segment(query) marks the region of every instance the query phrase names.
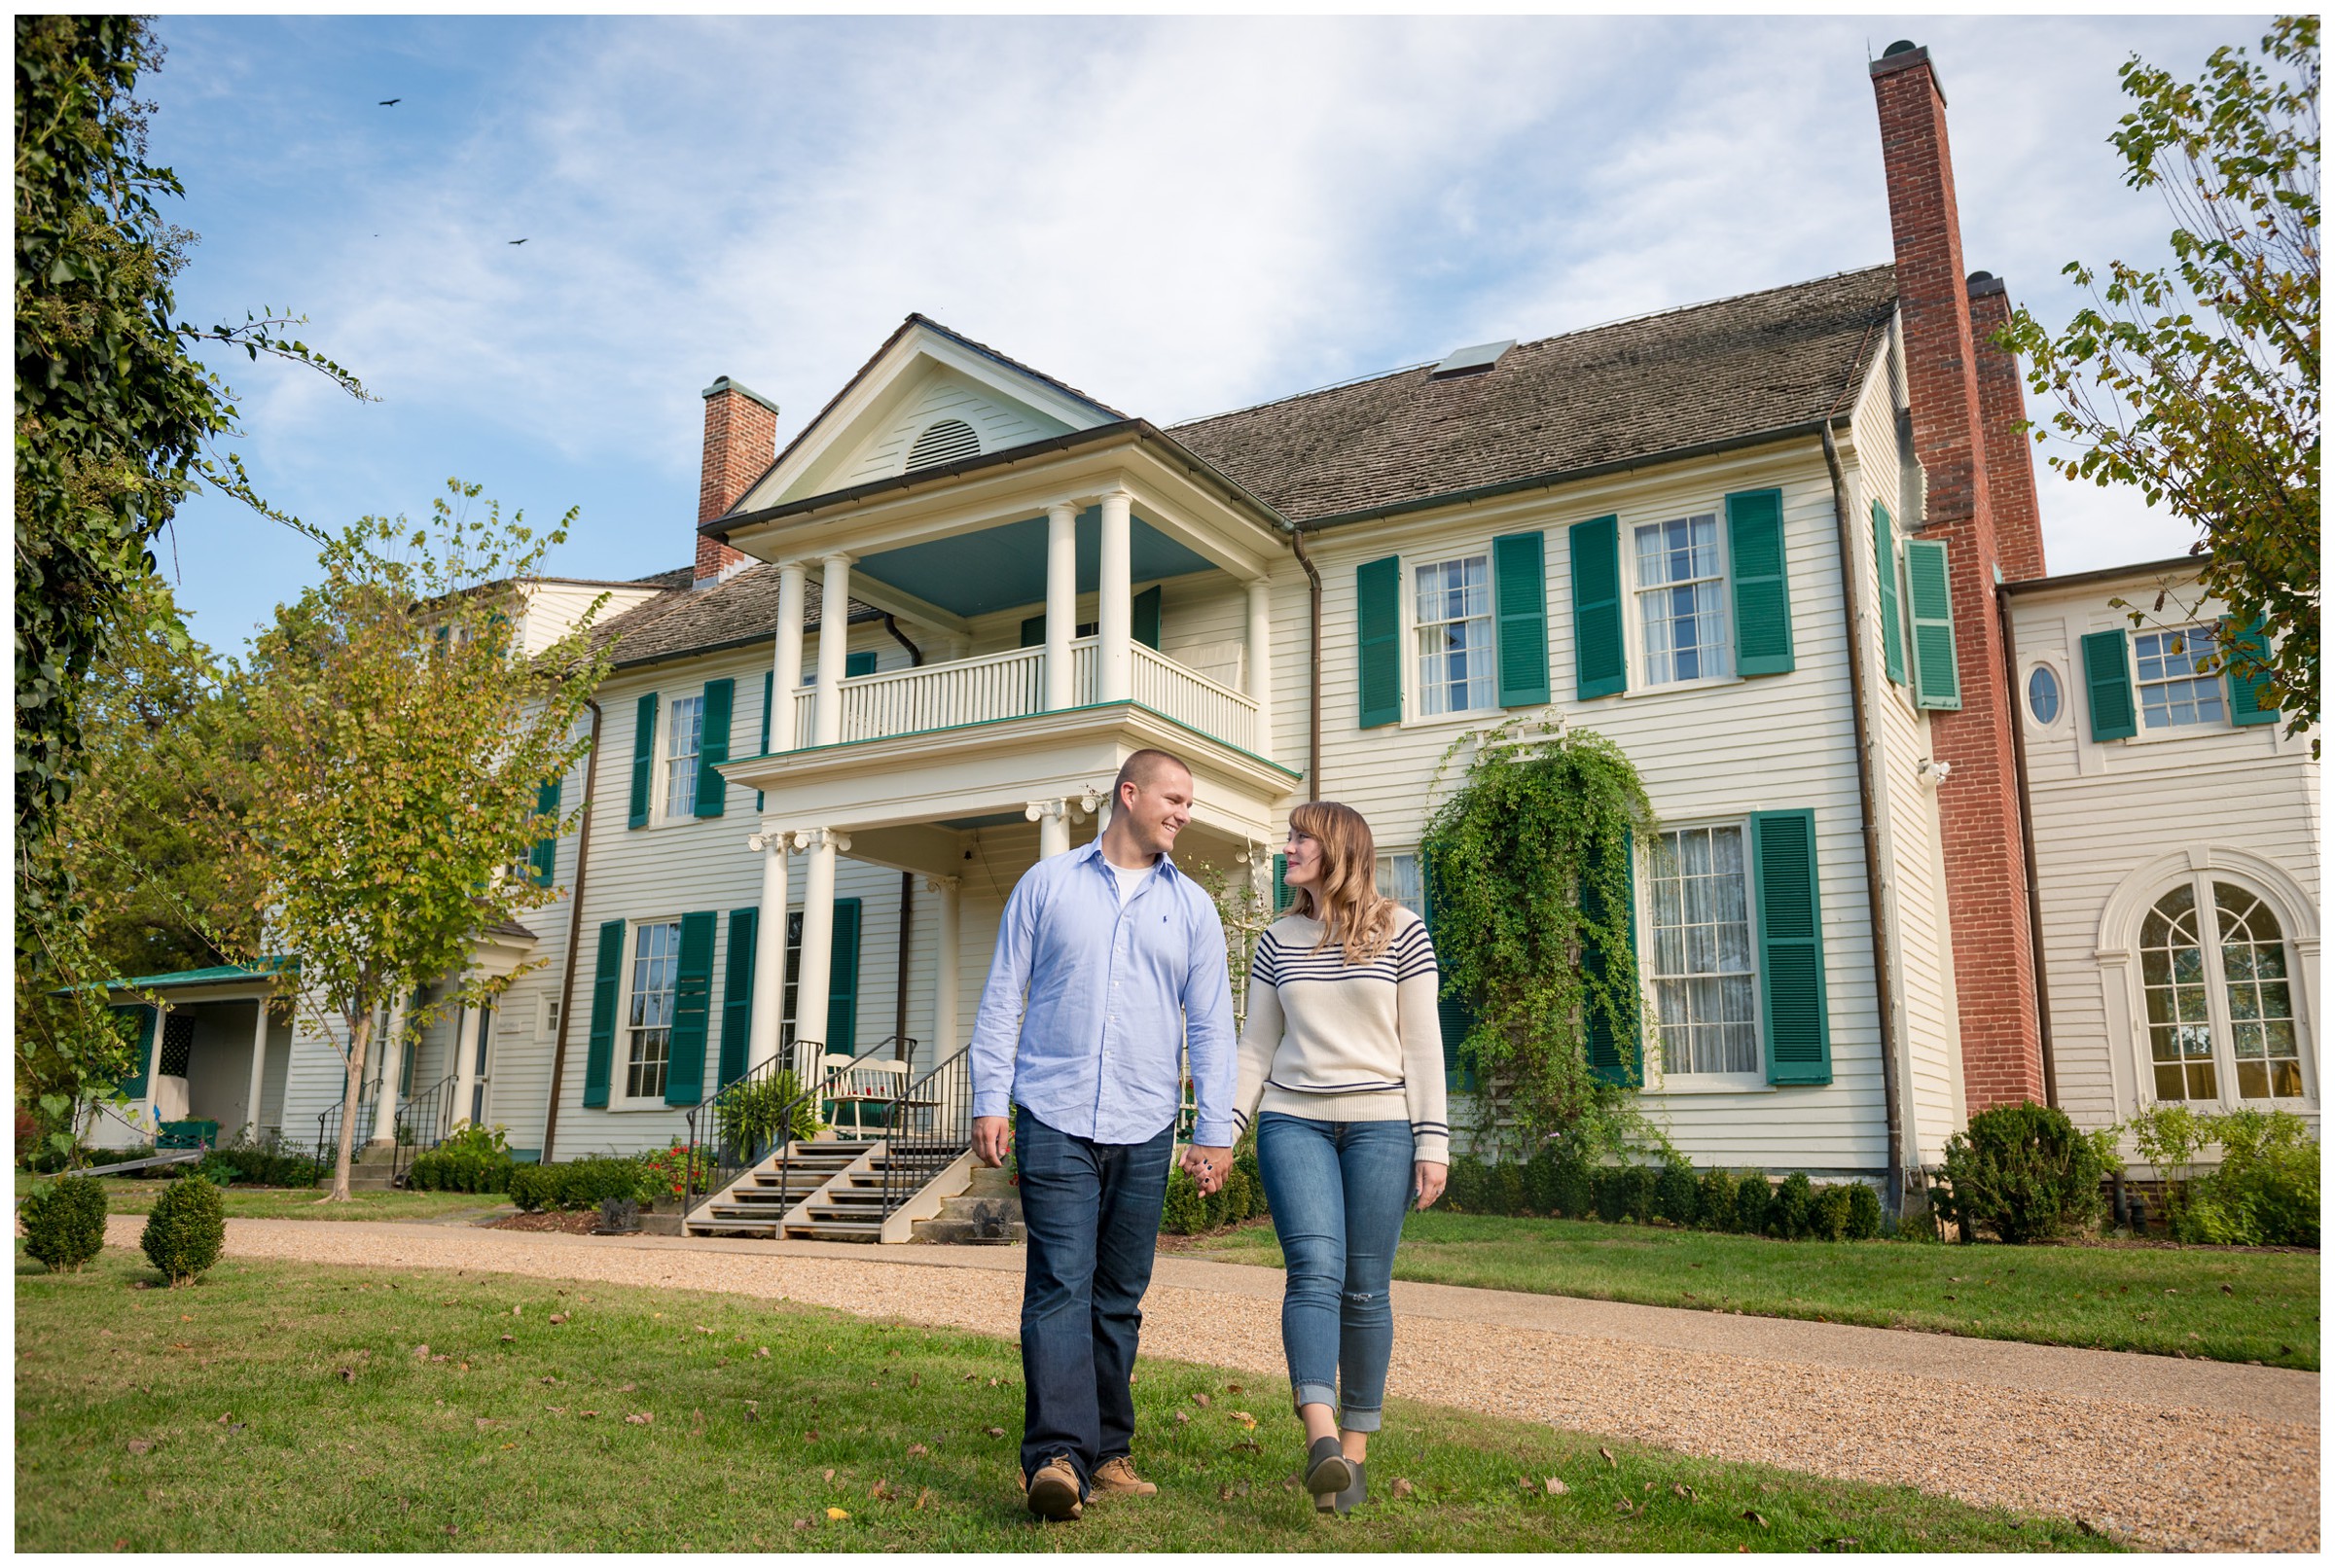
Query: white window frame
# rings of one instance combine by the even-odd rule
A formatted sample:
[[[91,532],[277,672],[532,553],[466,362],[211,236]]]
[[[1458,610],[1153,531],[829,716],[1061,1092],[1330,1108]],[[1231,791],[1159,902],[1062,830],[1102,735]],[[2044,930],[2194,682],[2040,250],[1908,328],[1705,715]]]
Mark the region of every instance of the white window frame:
[[[2182,1104],[2209,1115],[2245,1108],[2316,1114],[2319,1101],[2311,989],[2301,969],[2312,960],[2295,935],[2300,923],[2284,899],[2258,878],[2227,867],[2209,866],[2161,878],[2138,910],[2131,930],[2131,1012],[2138,1102],[2143,1109],[2160,1104]],[[2297,1038],[2303,1094],[2299,1097],[2250,1099],[2240,1094],[2233,1020],[2221,952],[2220,913],[2211,889],[2218,880],[2232,885],[2260,900],[2280,925],[2286,965],[2289,1007]],[[2185,880],[2199,906],[2199,937],[2204,952],[2209,1026],[2211,1039],[2216,1093],[2212,1099],[2165,1101],[2157,1097],[2140,935],[2151,910]]]
[[[2073,703],[2073,690],[2067,672],[2048,658],[2029,660],[2018,687],[2017,697],[2023,723],[2030,730],[2043,733],[2054,733],[2069,722]],[[2033,715],[2030,687],[2037,671],[2048,671],[2057,685],[2059,694],[2058,711],[2050,721],[2039,720]]]
[[[2127,743],[2148,744],[2223,733],[2239,728],[2232,723],[2227,682],[2220,670],[2209,676],[2194,675],[2171,678],[2182,681],[2203,681],[2212,687],[2221,708],[2220,718],[2159,726],[2148,724],[2144,689],[2172,684],[2171,680],[2144,681],[2140,674],[2140,637],[2171,634],[2199,634],[2205,651],[2209,653],[2214,643],[2210,623],[2172,627],[2154,628],[2131,633],[2130,650],[2135,735],[2126,738]]]
[[[1665,1057],[1658,1017],[1655,965],[1656,938],[1653,867],[1647,857],[1634,849],[1639,983],[1641,991],[1641,1049],[1648,1091],[1669,1094],[1732,1094],[1775,1092],[1766,1071],[1768,1046],[1760,1007],[1762,984],[1760,932],[1752,864],[1752,838],[1747,814],[1663,822],[1664,833],[1734,828],[1742,835],[1746,934],[1753,991],[1754,1068],[1745,1072],[1695,1073],[1670,1070]]]
[[[1380,895],[1395,900],[1423,920],[1426,914],[1424,875],[1417,844],[1398,848],[1381,849],[1377,854],[1374,875]],[[1413,875],[1417,883],[1416,902],[1399,897],[1389,880],[1395,861],[1409,859],[1413,866]]]
[[[632,921],[628,943],[617,1030],[617,1059],[612,1063],[611,1109],[631,1111],[667,1110],[662,1083],[654,1096],[631,1094],[634,1025],[631,1021],[642,934],[652,928],[669,927],[673,934],[670,959],[676,1002],[682,916],[675,914]],[[671,1071],[671,1019],[665,1025],[666,1040],[665,1072]]]
[[[655,798],[654,819],[661,825],[696,822],[696,777],[703,742],[703,693],[701,688],[698,693],[677,696],[661,704],[657,732],[656,772],[652,785]],[[689,809],[677,811],[672,808],[673,766],[677,760],[672,750],[681,705],[692,702],[697,703],[698,748],[690,754],[692,782]]]
[[[1724,501],[1708,505],[1663,509],[1660,514],[1622,519],[1618,547],[1627,645],[1625,696],[1646,696],[1742,684],[1733,600],[1733,568]],[[1645,594],[1658,590],[1641,587],[1637,581],[1636,532],[1641,528],[1703,517],[1712,517],[1718,567],[1719,612],[1725,630],[1723,642],[1728,672],[1659,683],[1651,682],[1646,643]]]
[[[1402,717],[1398,727],[1407,728],[1477,723],[1504,716],[1498,702],[1499,617],[1491,542],[1487,540],[1471,546],[1431,554],[1398,556],[1401,599]],[[1417,575],[1419,569],[1442,566],[1478,557],[1486,563],[1487,620],[1490,632],[1488,651],[1491,702],[1486,706],[1428,714],[1423,711],[1425,695],[1419,669]]]

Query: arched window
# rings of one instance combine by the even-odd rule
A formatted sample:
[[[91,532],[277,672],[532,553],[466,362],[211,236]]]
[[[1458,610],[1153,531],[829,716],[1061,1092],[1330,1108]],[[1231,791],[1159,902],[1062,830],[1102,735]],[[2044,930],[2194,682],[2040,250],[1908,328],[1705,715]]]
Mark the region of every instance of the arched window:
[[[2301,1099],[2305,1092],[2286,944],[2278,919],[2261,898],[2236,882],[2199,876],[2171,889],[2153,905],[2141,924],[2139,954],[2155,1099],[2160,1101],[2215,1102],[2227,1097],[2248,1100]],[[2199,896],[2209,888],[2211,904],[2201,904]]]
[[[979,454],[981,450],[979,436],[970,425],[959,418],[943,418],[926,427],[912,445],[905,465],[905,471],[911,472],[956,462]]]

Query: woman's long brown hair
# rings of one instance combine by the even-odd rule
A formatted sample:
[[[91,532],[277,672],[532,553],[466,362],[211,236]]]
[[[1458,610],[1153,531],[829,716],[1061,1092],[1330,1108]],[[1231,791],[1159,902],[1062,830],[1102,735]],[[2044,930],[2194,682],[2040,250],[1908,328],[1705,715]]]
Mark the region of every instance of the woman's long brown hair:
[[[1367,821],[1354,809],[1335,802],[1309,802],[1294,807],[1290,815],[1291,830],[1312,838],[1320,848],[1320,867],[1314,885],[1293,888],[1292,912],[1321,921],[1324,929],[1315,948],[1338,941],[1347,963],[1368,963],[1383,953],[1393,939],[1397,904],[1380,895],[1376,882],[1375,839]]]

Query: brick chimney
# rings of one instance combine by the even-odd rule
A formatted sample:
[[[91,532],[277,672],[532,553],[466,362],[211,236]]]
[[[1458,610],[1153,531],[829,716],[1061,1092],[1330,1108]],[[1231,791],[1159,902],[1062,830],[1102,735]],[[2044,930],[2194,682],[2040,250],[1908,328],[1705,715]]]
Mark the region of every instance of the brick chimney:
[[[2017,359],[1992,341],[1994,335],[2008,325],[2011,313],[2005,282],[1988,271],[1971,272],[1966,284],[1975,355],[1989,495],[2001,566],[2006,581],[2017,582],[2047,576],[2033,464],[2034,443],[2017,428],[2026,417],[2023,377]]]
[[[1946,125],[1946,100],[1925,49],[1898,42],[1869,66],[1877,101],[1891,219],[1915,451],[1928,477],[1923,537],[1947,543],[1962,706],[1929,714],[1932,754],[1952,767],[1938,787],[1967,1106],[1972,1113],[1999,1104],[2049,1098],[2044,1078],[2005,659],[1995,594],[1997,569],[2007,579],[2016,565],[2041,571],[2039,533],[2012,528],[2021,545],[2006,561],[1997,531],[1991,447]],[[2023,451],[2019,463],[1998,465],[2004,488],[2032,492],[2031,471]],[[1981,316],[1997,307],[1982,295]]]
[[[724,375],[704,390],[704,428],[699,520],[700,525],[727,513],[769,467],[774,457],[777,406]],[[705,586],[746,556],[720,540],[700,533],[698,537],[694,578],[697,586]]]

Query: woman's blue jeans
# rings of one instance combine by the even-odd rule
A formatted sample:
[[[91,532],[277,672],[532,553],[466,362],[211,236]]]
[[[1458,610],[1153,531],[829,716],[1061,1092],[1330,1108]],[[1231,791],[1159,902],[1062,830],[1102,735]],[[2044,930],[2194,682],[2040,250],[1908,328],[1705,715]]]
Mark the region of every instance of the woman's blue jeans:
[[[1332,1123],[1267,1111],[1259,1123],[1259,1167],[1286,1265],[1287,1280],[1280,1324],[1297,1405],[1319,1404],[1340,1408],[1340,1426],[1358,1433],[1379,1431],[1393,1333],[1390,1291],[1393,1257],[1414,1188],[1414,1138],[1408,1121]]]

